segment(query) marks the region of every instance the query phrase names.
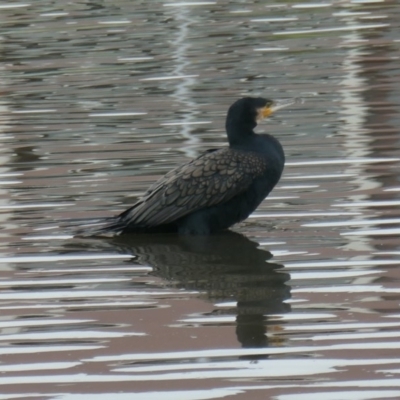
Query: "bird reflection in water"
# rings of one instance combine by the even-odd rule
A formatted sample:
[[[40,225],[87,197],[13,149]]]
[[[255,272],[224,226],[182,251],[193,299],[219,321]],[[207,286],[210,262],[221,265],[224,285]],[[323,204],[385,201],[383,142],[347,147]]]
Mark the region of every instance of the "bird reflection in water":
[[[236,307],[219,309],[214,312],[220,315],[236,315],[236,333],[239,342],[246,348],[269,346],[268,329],[276,329],[276,322],[269,322],[269,315],[286,313],[290,311],[290,305],[284,302],[290,298],[290,288],[286,283],[290,278],[289,274],[283,271],[283,265],[267,262],[273,257],[270,252],[258,248],[258,244],[235,232],[228,231],[210,236],[146,235],[124,235],[108,239],[107,242],[122,251],[137,255],[139,263],[153,267],[153,274],[166,280],[170,287],[205,293],[208,300],[214,302],[237,302]]]

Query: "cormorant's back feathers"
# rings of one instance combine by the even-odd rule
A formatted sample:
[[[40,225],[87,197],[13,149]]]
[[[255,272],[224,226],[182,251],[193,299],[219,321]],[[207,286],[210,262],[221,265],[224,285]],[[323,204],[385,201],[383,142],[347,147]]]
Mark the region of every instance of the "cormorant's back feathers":
[[[151,227],[168,224],[188,214],[200,209],[225,202],[247,189],[256,177],[262,176],[266,167],[266,159],[254,152],[246,152],[229,148],[224,148],[219,150],[205,153],[195,159],[172,170],[154,184],[138,202],[119,216],[120,222],[127,225],[133,224],[138,227]]]

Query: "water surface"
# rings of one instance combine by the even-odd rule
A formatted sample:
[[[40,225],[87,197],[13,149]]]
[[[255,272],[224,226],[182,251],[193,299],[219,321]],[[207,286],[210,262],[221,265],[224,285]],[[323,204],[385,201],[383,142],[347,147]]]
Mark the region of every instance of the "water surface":
[[[377,0],[248,2],[87,1],[69,2],[36,1],[0,5],[1,22],[0,175],[0,262],[1,398],[72,400],[85,399],[215,399],[220,398],[298,400],[400,399],[400,272],[399,94],[400,12],[397,2]],[[224,119],[228,105],[243,95],[277,98],[304,98],[305,102],[284,110],[257,128],[277,135],[284,146],[288,161],[281,182],[250,218],[229,232],[206,238],[183,238],[159,235],[102,239],[70,239],[64,221],[114,215],[133,203],[153,181],[173,167],[208,148],[225,146]]]

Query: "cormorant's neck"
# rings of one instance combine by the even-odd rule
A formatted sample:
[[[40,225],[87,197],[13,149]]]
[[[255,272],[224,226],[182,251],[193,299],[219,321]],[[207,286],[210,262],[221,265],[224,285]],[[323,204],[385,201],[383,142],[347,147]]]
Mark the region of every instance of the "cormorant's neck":
[[[254,122],[246,121],[241,121],[234,117],[228,115],[226,122],[226,129],[228,140],[230,146],[235,146],[246,145],[255,135],[254,128],[258,125]]]

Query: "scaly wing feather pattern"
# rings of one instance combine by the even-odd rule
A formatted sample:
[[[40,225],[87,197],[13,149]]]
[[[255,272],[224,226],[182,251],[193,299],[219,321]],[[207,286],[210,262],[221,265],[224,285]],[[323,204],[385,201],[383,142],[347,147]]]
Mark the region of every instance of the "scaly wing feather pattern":
[[[120,215],[120,220],[125,226],[130,225],[141,227],[151,227],[170,223],[194,211],[226,202],[247,189],[255,178],[263,174],[267,166],[266,160],[254,152],[245,152],[228,148],[205,153],[197,158],[171,171],[154,184],[135,205]]]

